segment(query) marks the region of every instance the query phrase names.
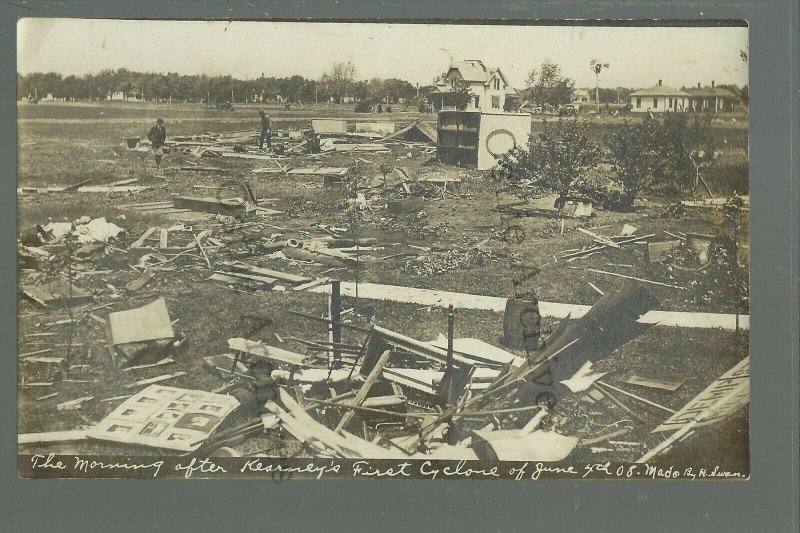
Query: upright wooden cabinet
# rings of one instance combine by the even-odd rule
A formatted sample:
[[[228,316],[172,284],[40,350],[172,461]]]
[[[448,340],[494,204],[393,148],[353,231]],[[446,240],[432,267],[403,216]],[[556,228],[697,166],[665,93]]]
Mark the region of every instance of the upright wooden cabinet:
[[[515,146],[527,146],[531,128],[531,115],[524,113],[482,112],[478,110],[468,111],[440,111],[438,117],[438,143],[437,150],[439,162],[447,164],[484,170],[492,168],[500,157]]]

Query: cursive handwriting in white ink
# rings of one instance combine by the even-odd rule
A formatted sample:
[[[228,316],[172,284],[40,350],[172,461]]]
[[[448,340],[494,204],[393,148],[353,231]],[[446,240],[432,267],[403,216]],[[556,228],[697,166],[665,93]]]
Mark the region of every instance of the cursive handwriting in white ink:
[[[59,460],[54,460],[54,454],[50,453],[49,455],[45,456],[41,454],[36,454],[31,457],[31,461],[33,469],[50,469],[63,470],[67,468],[65,464]]]
[[[319,480],[324,474],[333,473],[339,473],[340,469],[340,464],[334,464],[332,460],[329,465],[325,465],[319,466],[312,462],[310,462],[304,466],[290,467],[272,463],[265,463],[260,459],[254,459],[245,461],[240,470],[241,473],[249,472],[268,473],[284,473],[289,474],[306,473],[315,474]]]
[[[85,473],[98,469],[103,470],[143,470],[154,469],[153,478],[157,477],[164,462],[162,459],[151,463],[138,463],[120,462],[108,463],[97,460],[91,460],[83,459],[78,456],[74,456],[75,461],[74,468]]]
[[[538,480],[543,473],[549,473],[564,474],[577,475],[578,473],[576,469],[571,465],[567,467],[561,467],[547,466],[542,463],[536,463],[533,471],[531,474],[531,480]]]
[[[378,478],[387,477],[391,478],[398,477],[410,477],[411,475],[406,469],[412,464],[408,462],[400,463],[394,467],[386,468],[383,469],[371,466],[368,461],[362,461],[355,461],[353,464],[353,476],[373,477]]]
[[[436,468],[432,468],[433,465],[431,461],[424,461],[420,466],[419,472],[424,476],[429,476],[434,480],[441,472],[444,476],[469,478],[470,477],[500,477],[497,466],[484,469],[475,469],[466,467],[466,460],[460,460],[454,468],[448,466],[441,469]]]
[[[182,463],[178,463],[175,467],[176,472],[184,471],[184,477],[187,479],[191,478],[194,473],[198,472],[202,474],[213,473],[227,473],[226,469],[222,466],[218,465],[208,458],[203,459],[198,461],[197,458],[192,458],[189,464],[184,466]]]

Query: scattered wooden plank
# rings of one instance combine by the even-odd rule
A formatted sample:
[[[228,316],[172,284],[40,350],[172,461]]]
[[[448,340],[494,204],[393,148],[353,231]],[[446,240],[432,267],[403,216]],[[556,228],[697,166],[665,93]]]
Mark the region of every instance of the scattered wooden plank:
[[[125,385],[125,388],[133,388],[141,386],[148,385],[165,381],[186,375],[186,372],[175,372],[177,373],[163,375],[147,379],[145,379]]]
[[[198,237],[199,236],[193,234],[194,241],[201,253],[203,257],[207,264],[208,268],[212,268],[212,266],[210,260],[203,247],[200,241],[202,240]]]
[[[161,366],[175,362],[172,358],[168,357],[160,360],[154,363],[134,366],[128,367],[123,369],[124,372],[130,371]]]
[[[138,178],[130,178],[128,179],[118,180],[108,184],[111,188],[112,187],[127,185],[135,183],[139,181]]]
[[[596,384],[601,388],[613,390],[631,398],[635,399],[641,402],[651,406],[675,415],[676,411],[656,403],[624,390],[611,385],[603,381],[597,380]]]
[[[581,439],[576,447],[580,448],[593,445],[607,440],[622,436],[626,434],[630,431],[629,428],[623,428],[603,434],[594,437]]]
[[[686,237],[675,234],[668,231],[664,230],[664,233],[670,236],[683,241],[686,241]]]
[[[124,395],[116,396],[109,398],[99,400],[99,402],[109,402],[128,398],[132,396],[132,394],[128,394],[130,395]]]
[[[50,322],[43,324],[46,326],[53,326],[69,324],[73,322],[73,320],[71,319],[61,319],[63,320],[52,321],[54,322]]]
[[[215,214],[220,214],[232,216],[240,216],[246,214],[247,211],[245,203],[236,199],[218,199],[207,197],[200,197],[178,196],[173,198],[173,204],[174,208],[189,209],[200,212],[205,212]]]
[[[211,280],[221,282],[227,284],[231,284],[242,285],[253,289],[257,288],[261,286],[259,283],[225,274],[219,273],[215,273],[208,278]],[[240,292],[246,292],[245,290]]]
[[[322,168],[296,168],[288,171],[287,174],[294,175],[319,175],[323,176],[328,175],[333,175],[344,176],[347,172],[348,169],[343,167],[324,167]]]
[[[297,291],[308,290],[317,287],[321,285],[328,284],[330,283],[330,278],[320,278],[294,287],[294,290]]]
[[[220,154],[224,157],[229,157],[247,159],[272,160],[273,158],[272,156],[255,154],[244,153],[230,152],[223,152]]]
[[[604,294],[604,292],[591,282],[587,282],[590,287],[596,291],[599,295],[603,296]]]
[[[22,359],[27,358],[27,357],[41,354],[50,352],[53,350],[50,348],[46,349],[44,349],[36,351],[19,354],[18,353],[18,357]]]
[[[615,242],[610,238],[590,231],[584,228],[578,227],[577,230],[594,238],[607,246],[618,249],[621,248],[620,245]]]
[[[617,273],[604,271],[599,269],[587,268],[586,270],[597,273],[614,276],[637,281],[650,284],[672,288],[680,290],[686,290],[686,288],[678,286],[645,279],[632,276],[625,275]]]
[[[126,285],[126,292],[135,292],[139,290],[145,286],[155,277],[155,273],[147,269],[143,274],[134,280],[133,280]]]
[[[69,430],[65,431],[18,434],[18,445],[49,444],[71,442],[86,440],[87,436],[88,430]]]
[[[150,237],[150,235],[158,228],[154,227],[150,227],[133,243],[131,244],[129,248],[138,248],[142,246],[146,239]]]
[[[259,342],[241,338],[229,338],[228,343],[230,350],[240,351],[248,354],[267,358],[268,359],[292,365],[304,367],[308,366],[305,361],[306,357],[303,355]]]
[[[268,277],[251,274],[247,274],[238,272],[217,271],[214,273],[230,277],[243,279],[246,280],[258,282],[263,285],[266,285],[270,287],[277,283],[277,279]]]
[[[392,350],[387,348],[382,354],[372,369],[350,405],[357,407],[361,406],[375,381],[381,376],[383,368],[390,358]],[[350,410],[343,416],[336,427],[335,431],[342,431],[351,420],[354,415],[354,411]]]
[[[168,231],[170,231],[166,228],[161,228],[160,233],[160,239],[159,248],[163,249],[168,247]]]
[[[247,272],[258,275],[261,275],[290,283],[307,283],[312,279],[304,276],[249,265],[245,264],[239,264],[231,262],[224,262],[219,264],[226,266],[236,271],[243,272]]]
[[[88,178],[90,179],[83,180],[71,185],[66,187],[62,189],[64,192],[75,191],[79,189],[81,187],[87,184],[93,180],[92,178]]]
[[[78,306],[92,301],[93,295],[72,283],[64,277],[59,277],[50,282],[37,286],[22,286],[21,291],[28,298],[45,307],[62,306]]]
[[[608,391],[599,387],[595,382],[593,389],[600,393],[604,397],[610,401],[613,404],[622,410],[641,423],[646,424],[647,420],[642,417],[624,404]]]
[[[126,207],[131,208],[135,208],[133,209],[153,206],[167,205],[171,205],[169,201],[157,201],[155,202],[147,202],[143,203],[131,204]]]
[[[49,394],[36,398],[36,401],[42,401],[56,397],[59,393],[58,392],[54,392],[54,393]]]
[[[669,391],[674,391],[681,387],[685,381],[672,381],[653,378],[649,377],[639,376],[634,373],[631,373],[619,379],[622,383],[644,387],[652,388]]]
[[[93,396],[87,396],[79,398],[73,400],[67,401],[57,405],[56,407],[58,411],[68,411],[77,410],[81,409],[82,405],[87,402],[93,399]]]
[[[58,364],[63,363],[64,359],[63,357],[26,357],[23,362],[30,363]]]

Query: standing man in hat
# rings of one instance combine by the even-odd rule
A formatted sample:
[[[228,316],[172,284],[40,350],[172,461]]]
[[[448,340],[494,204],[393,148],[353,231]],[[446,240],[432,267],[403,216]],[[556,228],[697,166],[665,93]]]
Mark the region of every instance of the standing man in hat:
[[[160,164],[161,160],[164,155],[163,145],[164,145],[167,136],[163,118],[158,118],[156,122],[149,131],[147,137],[151,144],[156,164],[156,169],[160,169]]]
[[[271,149],[271,140],[270,121],[269,116],[263,109],[259,111],[261,122],[261,130],[259,142],[259,149],[263,150],[265,139],[266,141],[268,151]]]

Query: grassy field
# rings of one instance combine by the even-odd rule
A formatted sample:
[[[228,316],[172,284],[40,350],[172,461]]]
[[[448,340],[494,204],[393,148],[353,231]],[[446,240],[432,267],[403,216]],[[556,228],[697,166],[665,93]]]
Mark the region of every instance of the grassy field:
[[[624,280],[587,271],[589,267],[691,288],[648,286],[663,310],[734,313],[727,277],[709,279],[703,271],[687,273],[647,262],[641,247],[626,247],[569,263],[559,258],[565,250],[580,248],[592,240],[577,227],[615,236],[624,224],[636,225],[638,234],[656,234],[659,241],[669,239],[665,232],[724,234],[728,231],[718,210],[688,209],[676,214],[669,199],[645,196],[630,214],[597,209],[590,220],[558,219],[552,213],[515,219],[527,235],[524,243],[511,245],[500,240],[501,222],[497,207],[520,199],[497,191],[487,173],[440,165],[420,148],[394,145],[390,154],[324,154],[315,158],[294,155],[280,162],[284,166],[355,166],[363,180],[377,178],[381,162],[407,168],[411,175],[459,178],[463,182],[455,194],[427,194],[423,214],[393,215],[378,207],[399,193],[377,189],[372,196],[375,209],[360,213],[355,224],[361,237],[376,237],[385,249],[365,257],[366,268],[326,274],[347,279],[506,297],[512,294],[513,264],[542,268],[534,280],[538,298],[545,301],[592,305],[599,297],[589,282],[609,293],[621,287]],[[252,173],[270,162],[223,158],[202,160],[226,172],[198,173],[172,169],[198,159],[174,150],[164,159],[165,171],[156,173],[149,153],[125,150],[119,143],[124,136],[144,136],[155,117],[165,117],[170,136],[255,129],[258,121],[253,107],[224,112],[191,105],[23,105],[18,108],[18,186],[65,186],[91,178],[98,185],[132,177],[153,188],[137,195],[76,193],[19,195],[18,226],[103,216],[127,230],[117,247],[124,250],[150,226],[167,222],[126,208],[130,204],[164,200],[178,194],[242,197],[246,180],[265,205],[283,211],[248,236],[226,233],[225,225],[213,220],[191,224],[194,232],[210,227],[227,245],[210,260],[235,260],[316,277],[327,267],[292,264],[255,253],[251,244],[278,232],[281,239],[316,236],[315,223],[349,227],[355,219],[344,209],[349,199],[344,187],[322,187],[319,178]],[[103,326],[85,317],[75,325],[44,325],[67,317],[64,311],[44,309],[23,298],[18,301],[20,353],[53,346],[50,356],[62,355],[71,335],[70,369],[33,364],[20,364],[20,382],[53,381],[54,399],[37,401],[45,392],[20,386],[19,431],[54,431],[97,423],[118,404],[97,401],[119,395],[121,384],[179,370],[189,373],[169,384],[208,391],[223,383],[203,368],[201,356],[225,353],[229,337],[246,337],[275,343],[275,332],[282,337],[325,338],[323,326],[288,316],[286,308],[320,316],[327,304],[324,295],[292,292],[239,293],[207,279],[211,274],[202,257],[190,254],[175,262],[173,271],[163,271],[139,294],[126,296],[124,286],[139,275],[131,268],[148,249],[112,252],[97,260],[75,282],[95,294],[95,305],[111,304],[98,314],[133,308],[163,295],[178,331],[187,337],[170,368],[122,372],[112,368],[105,345]],[[633,371],[687,382],[675,393],[645,391],[656,401],[676,410],[747,354],[748,332],[654,327],[601,362],[600,369],[618,373]],[[441,310],[396,303],[346,299],[345,306],[354,308],[353,323],[364,324],[370,316],[379,324],[425,341],[446,331],[446,319]],[[714,124],[729,144],[724,172],[714,176],[712,186],[723,193],[747,182],[747,122],[728,120]],[[291,109],[269,109],[275,129],[298,129],[315,117],[330,116],[364,120],[392,120],[405,125],[421,116],[413,112],[360,116],[338,105]],[[455,265],[439,274],[420,273],[411,259],[377,257],[428,248],[416,261],[435,260],[448,250],[469,250],[479,243],[494,255],[481,265]],[[456,337],[476,337],[495,344],[502,334],[502,316],[491,312],[458,310]],[[568,430],[582,434],[619,420],[625,413],[604,408],[588,423],[575,413],[579,405],[565,404]],[[267,435],[244,442],[240,449],[250,453],[272,448],[292,449],[293,443]],[[636,426],[628,437],[652,446],[658,439],[648,434],[664,414],[644,409],[649,425]],[[91,394],[96,400],[80,411],[55,412],[55,403]],[[620,122],[619,116],[593,118],[592,132],[599,140]],[[84,452],[107,453],[125,448],[92,442]],[[737,432],[736,450],[747,446],[746,432]],[[552,197],[532,200],[536,207],[552,207]],[[303,353],[303,345],[289,340],[282,347]],[[29,333],[56,332],[47,343]],[[558,323],[544,318],[543,331],[552,331]],[[742,242],[747,242],[747,220],[744,216]],[[611,459],[632,460],[633,453]],[[110,274],[91,273],[108,268]]]

